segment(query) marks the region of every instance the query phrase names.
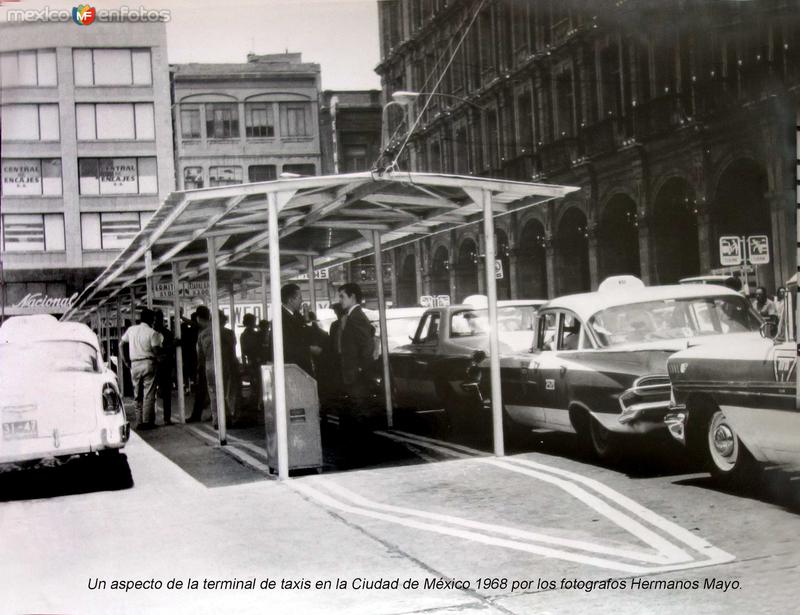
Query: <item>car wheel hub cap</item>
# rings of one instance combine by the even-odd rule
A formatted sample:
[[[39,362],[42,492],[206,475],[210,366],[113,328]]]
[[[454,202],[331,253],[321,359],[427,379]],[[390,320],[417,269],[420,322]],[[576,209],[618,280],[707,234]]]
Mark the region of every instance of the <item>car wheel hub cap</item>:
[[[734,448],[734,435],[730,428],[726,425],[722,424],[717,426],[713,435],[714,445],[717,452],[724,457],[729,457],[732,455]]]

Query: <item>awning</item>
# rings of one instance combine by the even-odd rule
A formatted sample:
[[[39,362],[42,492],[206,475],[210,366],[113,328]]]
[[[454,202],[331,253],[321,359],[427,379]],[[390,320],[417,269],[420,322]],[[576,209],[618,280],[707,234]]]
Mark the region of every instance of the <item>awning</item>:
[[[219,282],[236,281],[238,289],[257,284],[260,272],[268,271],[268,199],[277,199],[281,274],[286,277],[305,271],[309,255],[314,258],[315,268],[327,268],[373,254],[373,231],[378,231],[382,248],[388,249],[483,220],[480,193],[490,191],[493,215],[501,216],[563,196],[579,188],[451,175],[396,172],[388,176],[366,172],[343,175],[284,179],[171,193],[126,249],[83,291],[64,319],[82,320],[129,288],[146,284],[148,257],[153,276],[170,276],[173,262],[178,264],[180,282],[208,278],[207,238],[214,237]]]

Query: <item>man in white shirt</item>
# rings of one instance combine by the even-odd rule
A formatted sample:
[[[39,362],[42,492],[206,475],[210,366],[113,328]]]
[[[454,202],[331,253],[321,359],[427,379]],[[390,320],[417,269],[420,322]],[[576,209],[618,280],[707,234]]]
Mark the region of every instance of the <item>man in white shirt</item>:
[[[152,328],[154,321],[154,313],[145,307],[141,312],[140,323],[129,328],[125,332],[121,340],[124,360],[130,367],[134,388],[134,395],[136,402],[136,417],[137,429],[151,429],[155,427],[155,405],[156,393],[155,374],[156,356],[163,343],[163,336]]]

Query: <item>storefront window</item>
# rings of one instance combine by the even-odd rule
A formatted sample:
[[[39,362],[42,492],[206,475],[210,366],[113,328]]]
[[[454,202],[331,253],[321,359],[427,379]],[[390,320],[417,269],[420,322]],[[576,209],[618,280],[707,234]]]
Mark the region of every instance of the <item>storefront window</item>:
[[[5,87],[28,87],[57,86],[56,54],[54,50],[26,50],[0,54],[0,86]]]
[[[226,166],[209,167],[209,183],[211,187],[218,186],[222,186],[240,184],[242,183],[242,167]]]
[[[157,166],[155,158],[89,158],[79,159],[80,195],[144,194],[156,194],[158,190],[157,185]]]
[[[183,190],[189,190],[203,188],[204,186],[202,167],[186,167],[184,170],[184,181]]]
[[[13,196],[34,195],[38,196],[62,195],[62,186],[61,159],[2,159],[2,196]]]
[[[20,215],[2,215],[2,227],[3,249],[7,252],[40,251],[63,251],[65,247],[64,226],[64,218],[62,214],[18,214]]]

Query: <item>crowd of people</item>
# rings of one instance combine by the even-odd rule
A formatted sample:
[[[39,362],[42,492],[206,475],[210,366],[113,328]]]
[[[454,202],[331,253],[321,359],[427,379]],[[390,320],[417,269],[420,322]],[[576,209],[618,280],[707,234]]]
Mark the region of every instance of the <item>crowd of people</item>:
[[[175,382],[175,349],[178,344],[182,350],[184,383],[193,400],[188,422],[202,421],[206,408],[210,408],[212,426],[218,429],[217,394],[223,395],[227,425],[236,426],[250,422],[262,408],[261,366],[273,360],[272,324],[266,320],[257,321],[254,314],[245,314],[242,321],[244,329],[238,340],[241,356],[241,364],[236,353],[237,341],[231,328],[225,326],[228,320],[223,311],[219,312],[222,373],[222,391],[218,393],[216,386],[211,312],[205,305],[196,308],[189,319],[182,318],[179,338],[168,328],[160,310],[142,309],[138,323],[128,327],[121,339],[121,357],[130,375],[136,406],[136,423],[138,430],[155,428],[156,398],[161,400],[165,425],[171,424],[171,397]],[[346,403],[356,406],[364,403],[371,394],[368,376],[374,357],[376,331],[361,308],[362,292],[358,284],[348,283],[338,289],[339,302],[332,306],[337,318],[326,333],[313,313],[304,307],[300,286],[289,283],[281,288],[281,300],[284,362],[298,366],[316,379],[321,404]],[[249,384],[249,395],[243,395],[243,378]]]

